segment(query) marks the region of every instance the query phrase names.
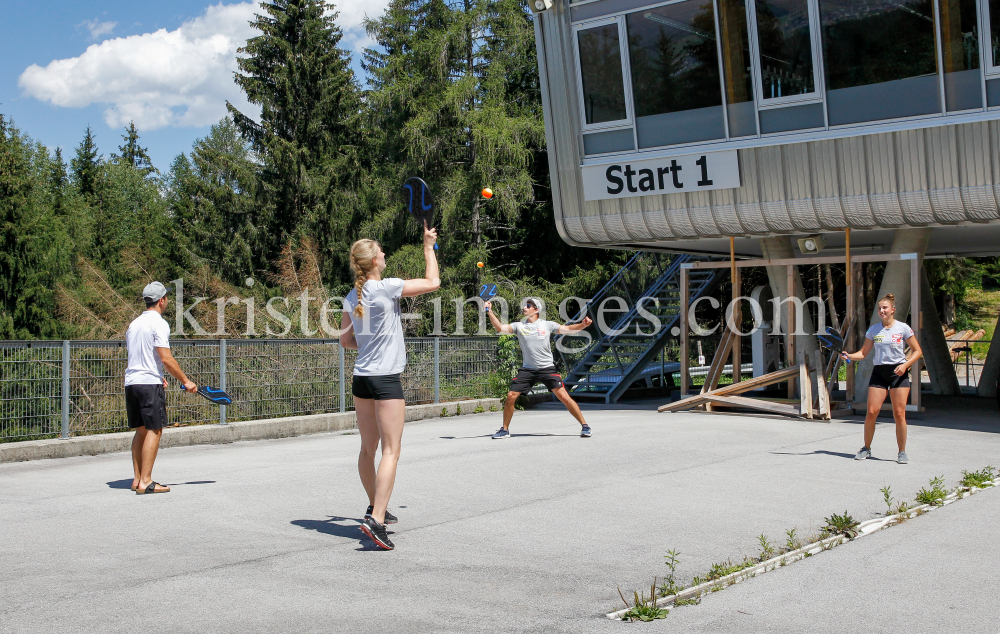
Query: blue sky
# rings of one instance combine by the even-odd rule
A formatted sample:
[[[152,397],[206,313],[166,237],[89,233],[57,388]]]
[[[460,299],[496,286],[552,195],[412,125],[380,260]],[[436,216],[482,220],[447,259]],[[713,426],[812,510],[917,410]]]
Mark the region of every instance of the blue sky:
[[[256,10],[256,4],[227,0],[213,4],[204,0],[80,1],[35,0],[21,3],[5,2],[0,27],[0,113],[12,119],[22,131],[50,148],[61,147],[68,161],[89,123],[105,156],[117,151],[124,125],[134,119],[155,166],[165,172],[176,154],[189,151],[194,140],[207,134],[209,126],[224,115],[226,98],[252,115],[253,111],[231,80],[236,50],[252,32],[246,24]],[[365,13],[381,13],[386,0],[347,0],[337,5],[345,35],[342,45],[353,50],[355,71],[360,74],[358,51],[369,42],[360,24]]]

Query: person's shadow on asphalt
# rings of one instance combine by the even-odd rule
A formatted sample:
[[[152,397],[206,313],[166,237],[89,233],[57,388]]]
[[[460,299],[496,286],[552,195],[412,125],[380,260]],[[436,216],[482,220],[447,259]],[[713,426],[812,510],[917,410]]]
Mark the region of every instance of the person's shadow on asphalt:
[[[127,479],[112,481],[106,483],[109,488],[116,489],[131,490],[132,478]],[[216,483],[216,481],[189,481],[191,482],[175,483],[167,483],[166,486],[172,486],[170,487],[187,485],[210,484]]]
[[[775,455],[795,455],[799,456],[814,455],[827,455],[854,460],[855,458],[855,454],[846,453],[823,450],[817,450],[810,452],[770,452]],[[890,461],[895,462],[895,459],[889,460],[891,459],[877,458],[873,456],[867,459],[869,460],[882,461]]]
[[[313,530],[323,534],[358,540],[361,547],[357,550],[382,550],[375,546],[373,542],[364,535],[359,527],[362,521],[357,518],[351,518],[336,516],[331,516],[325,520],[292,520],[290,524],[309,530]],[[390,535],[394,531],[387,531]],[[344,524],[338,522],[349,522]]]

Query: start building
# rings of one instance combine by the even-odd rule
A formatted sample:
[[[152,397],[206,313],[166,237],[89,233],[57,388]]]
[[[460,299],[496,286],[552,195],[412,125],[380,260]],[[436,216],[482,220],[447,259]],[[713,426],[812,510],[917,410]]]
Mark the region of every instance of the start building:
[[[827,246],[843,248],[843,228],[852,228],[852,248],[888,252],[898,229],[922,228],[923,244],[907,246],[923,255],[1000,253],[1000,0],[579,0],[559,0],[536,16],[536,32],[557,228],[566,242],[580,246],[729,254],[729,237],[736,237],[736,255],[766,256],[768,238],[826,233]]]

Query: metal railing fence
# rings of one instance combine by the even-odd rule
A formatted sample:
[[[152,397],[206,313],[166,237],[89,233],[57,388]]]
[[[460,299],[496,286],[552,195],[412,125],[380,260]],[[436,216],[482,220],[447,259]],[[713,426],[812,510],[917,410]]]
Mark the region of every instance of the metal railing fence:
[[[342,348],[337,339],[245,339],[237,340],[172,340],[172,353],[185,373],[198,384],[224,388],[234,399],[233,405],[220,407],[183,392],[171,377],[167,396],[168,419],[171,424],[192,425],[353,410],[350,385],[357,351]],[[124,375],[128,355],[123,341],[1,341],[0,346],[0,442],[127,431],[124,395]],[[497,337],[407,338],[407,365],[402,377],[406,403],[418,404],[488,397],[497,393]]]

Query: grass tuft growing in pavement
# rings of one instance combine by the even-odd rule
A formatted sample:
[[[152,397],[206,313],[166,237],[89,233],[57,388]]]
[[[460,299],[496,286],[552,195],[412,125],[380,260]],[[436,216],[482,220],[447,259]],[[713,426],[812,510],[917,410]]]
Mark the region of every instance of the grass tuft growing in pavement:
[[[846,509],[843,515],[832,514],[830,517],[825,518],[826,525],[821,530],[826,536],[843,535],[851,539],[857,537],[859,533],[857,529],[859,522],[849,515]]]
[[[653,620],[665,618],[670,610],[657,607],[656,603],[657,599],[657,593],[656,581],[655,577],[650,589],[650,596],[647,598],[644,593],[634,592],[634,604],[630,605],[621,592],[619,587],[618,591],[628,610],[622,617],[623,620],[628,620],[629,622],[640,621],[648,622]]]
[[[973,487],[984,488],[994,485],[992,483],[996,476],[996,469],[990,465],[978,471],[971,472],[963,470],[962,475],[963,476],[959,483],[963,487],[969,488]]]
[[[933,477],[929,482],[930,488],[921,488],[916,497],[916,501],[922,504],[926,504],[936,506],[942,506],[947,495],[947,491],[944,486],[943,476]]]

